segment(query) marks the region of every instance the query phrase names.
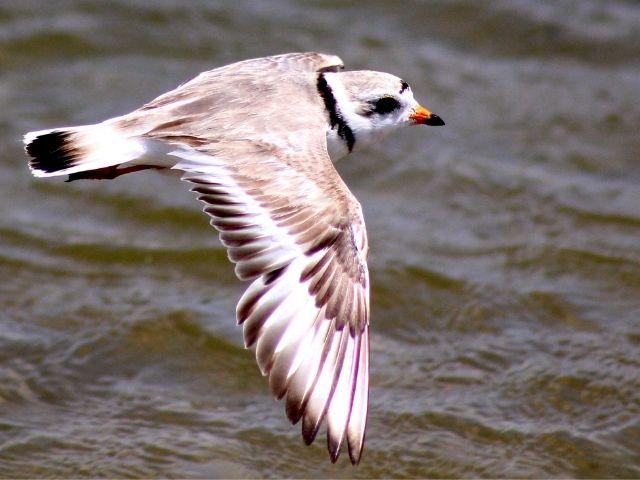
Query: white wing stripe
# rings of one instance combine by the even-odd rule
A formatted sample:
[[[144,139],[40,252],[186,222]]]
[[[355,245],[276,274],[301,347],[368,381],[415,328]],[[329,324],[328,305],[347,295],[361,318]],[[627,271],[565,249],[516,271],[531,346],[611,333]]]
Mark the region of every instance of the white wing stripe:
[[[326,414],[327,420],[327,435],[332,461],[336,462],[344,438],[348,420],[351,409],[354,391],[354,383],[358,358],[356,358],[357,353],[356,343],[360,341],[347,333],[347,345],[343,364],[340,371],[338,380]]]
[[[299,317],[307,313],[304,309],[309,299],[304,285],[296,282],[291,288],[288,295],[277,308],[269,317],[263,325],[262,330],[257,343],[256,354],[259,365],[264,375],[270,371],[278,345],[285,335],[288,329],[292,328],[292,324],[298,322],[302,323]],[[314,308],[310,313],[315,314],[315,308]]]
[[[194,189],[200,195],[200,199],[209,203],[205,210],[212,218],[212,225],[219,230],[226,233],[228,229],[237,230],[248,236],[258,232],[262,240],[269,239],[273,248],[265,251],[265,255],[256,256],[246,260],[242,259],[236,263],[236,275],[243,280],[251,279],[266,271],[278,269],[290,263],[295,257],[303,254],[301,247],[296,242],[296,238],[272,219],[269,211],[262,206],[235,181],[227,167],[220,161],[209,155],[193,151],[176,150],[170,153],[182,159],[172,168],[187,171],[182,179],[198,184]],[[211,181],[212,185],[208,184],[207,180]]]
[[[358,353],[359,357],[357,374],[353,401],[347,428],[347,437],[349,453],[351,458],[360,458],[364,442],[366,422],[368,407],[369,358],[369,336],[368,325],[360,336],[361,340]]]
[[[333,322],[328,321],[323,318],[316,327],[316,329],[313,333],[313,342],[309,349],[306,357],[301,363],[299,367],[290,379],[286,408],[288,417],[293,423],[297,423],[300,418],[312,389],[316,384],[317,375],[325,359],[327,352],[325,347],[330,344],[329,337],[332,336]],[[324,318],[324,307],[320,312]]]
[[[348,329],[343,329],[338,331],[334,331],[329,342],[330,348],[327,356],[321,368],[317,381],[312,391],[306,406],[303,422],[303,436],[306,442],[311,443],[316,435],[321,422],[324,416],[335,387],[339,372],[342,366],[348,337],[349,337]],[[335,320],[330,323],[335,324]],[[331,329],[335,328],[333,324]]]
[[[301,365],[304,359],[313,353],[312,346],[315,335],[318,330],[318,322],[326,323],[322,311],[315,308],[308,308],[295,319],[292,322],[296,324],[296,330],[300,330],[300,337],[295,339],[292,333],[288,339],[288,343],[275,355],[275,359],[269,375],[269,382],[274,396],[279,399],[282,398],[290,387],[292,377]],[[278,345],[278,348],[285,341],[284,337]],[[289,336],[290,332],[288,330],[284,335]]]
[[[287,282],[275,282],[277,283],[259,297],[251,309],[249,314],[244,321],[244,325],[243,329],[246,346],[251,346],[260,333],[266,320],[288,295]],[[254,291],[250,289],[242,297],[239,304],[245,302],[248,293],[253,295]],[[259,283],[263,283],[263,277],[254,281],[254,284]],[[240,317],[238,321],[243,321]]]
[[[291,345],[299,346],[297,345],[301,337],[309,331],[318,315],[319,309],[315,306],[315,302],[313,298],[307,294],[307,288],[305,284],[302,284],[305,295],[300,297],[306,300],[302,302],[296,315],[281,336],[275,348],[275,354],[278,354]],[[289,372],[287,376],[291,376]],[[291,369],[294,369],[292,364]]]

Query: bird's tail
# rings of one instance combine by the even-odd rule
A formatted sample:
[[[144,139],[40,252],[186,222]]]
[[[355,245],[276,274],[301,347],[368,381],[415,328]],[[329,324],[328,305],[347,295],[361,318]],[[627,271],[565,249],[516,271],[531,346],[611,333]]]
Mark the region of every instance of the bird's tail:
[[[93,179],[103,179],[114,178],[125,173],[151,167],[138,164],[123,165],[138,159],[146,153],[145,145],[139,140],[127,137],[118,131],[114,126],[107,123],[29,132],[24,137],[25,151],[30,157],[29,166],[34,176],[43,177],[69,175],[69,180],[84,178]]]

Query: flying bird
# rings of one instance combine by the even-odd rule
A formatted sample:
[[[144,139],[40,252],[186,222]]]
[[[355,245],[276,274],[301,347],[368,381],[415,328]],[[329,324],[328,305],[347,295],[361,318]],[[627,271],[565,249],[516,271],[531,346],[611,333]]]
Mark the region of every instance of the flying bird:
[[[334,161],[375,141],[405,125],[445,125],[442,119],[418,103],[406,81],[387,73],[371,71],[345,71],[340,57],[319,53],[292,53],[243,61],[201,73],[192,80],[125,115],[91,125],[57,128],[26,133],[24,142],[31,172],[37,177],[68,175],[68,181],[83,179],[112,179],[131,172],[150,169],[182,172],[182,180],[190,183],[215,227],[240,280],[251,282],[236,306],[237,323],[242,325],[245,347],[256,346],[257,362],[276,399],[285,399],[287,417],[294,424],[301,421],[304,443],[312,443],[325,420],[330,458],[335,463],[345,442],[353,465],[359,463],[363,449],[368,408],[369,372],[369,276],[367,264],[368,244],[361,206],[333,167]]]

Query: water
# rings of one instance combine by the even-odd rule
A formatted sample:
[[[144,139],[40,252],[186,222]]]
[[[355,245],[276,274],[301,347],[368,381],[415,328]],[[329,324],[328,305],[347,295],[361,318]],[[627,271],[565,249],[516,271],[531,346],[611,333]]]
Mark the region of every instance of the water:
[[[629,0],[336,2],[158,1],[121,0],[112,2],[4,0],[0,8],[0,162],[0,474],[4,477],[640,477],[640,119],[640,4]],[[200,208],[182,182],[145,172],[109,182],[73,182],[32,179],[19,140],[27,130],[94,122],[126,112],[208,68],[251,57],[304,49],[338,53],[350,68],[382,69],[406,78],[422,103],[445,118],[447,127],[404,130],[371,152],[356,154],[338,167],[363,205],[370,235],[373,317],[371,403],[366,447],[361,466],[353,469],[345,458],[331,466],[322,439],[306,448],[270,393],[234,323],[234,305],[243,289]]]

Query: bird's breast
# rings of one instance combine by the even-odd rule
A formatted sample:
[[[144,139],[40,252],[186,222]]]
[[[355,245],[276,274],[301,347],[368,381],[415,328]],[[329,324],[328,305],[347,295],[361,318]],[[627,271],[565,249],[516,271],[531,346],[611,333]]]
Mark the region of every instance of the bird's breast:
[[[342,136],[340,136],[336,127],[327,129],[327,149],[332,162],[335,162],[341,158],[349,154],[350,152],[347,144]]]

